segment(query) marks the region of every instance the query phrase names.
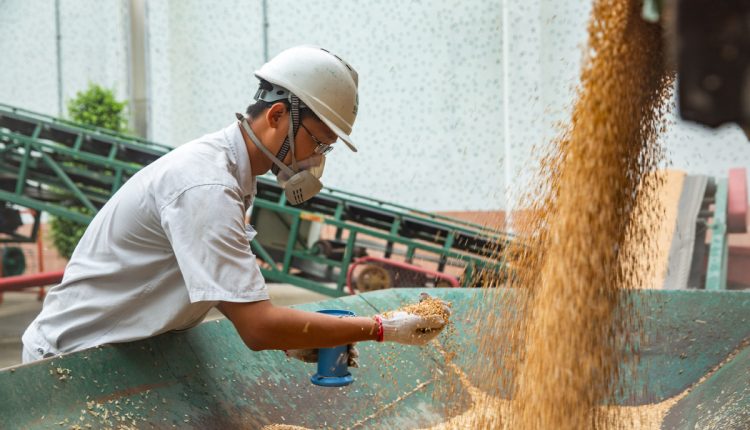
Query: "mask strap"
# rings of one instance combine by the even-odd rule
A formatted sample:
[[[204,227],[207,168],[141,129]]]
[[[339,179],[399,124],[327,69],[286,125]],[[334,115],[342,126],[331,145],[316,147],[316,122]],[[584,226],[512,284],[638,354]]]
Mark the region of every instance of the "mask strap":
[[[236,113],[236,117],[240,122],[241,126],[254,144],[273,162],[277,172],[282,169],[290,178],[296,173],[273,155],[273,153],[262,144],[249,126],[246,117],[240,113]]]

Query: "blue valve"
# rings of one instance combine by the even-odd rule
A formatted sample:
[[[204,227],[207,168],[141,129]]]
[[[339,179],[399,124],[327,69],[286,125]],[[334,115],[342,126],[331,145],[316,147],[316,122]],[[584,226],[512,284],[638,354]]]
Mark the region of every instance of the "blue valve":
[[[311,378],[311,382],[316,385],[326,387],[339,387],[348,385],[353,382],[353,377],[348,369],[348,344],[331,348],[319,348],[318,355],[317,372]],[[355,316],[354,312],[343,310],[319,310],[318,312],[330,315],[341,317]]]

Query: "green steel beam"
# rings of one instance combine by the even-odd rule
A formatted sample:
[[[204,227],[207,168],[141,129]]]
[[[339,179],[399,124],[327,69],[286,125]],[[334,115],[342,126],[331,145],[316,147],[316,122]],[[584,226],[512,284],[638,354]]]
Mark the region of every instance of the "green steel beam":
[[[109,161],[114,161],[116,158],[118,151],[118,145],[112,145],[111,147],[108,155],[107,158]]]
[[[456,226],[461,226],[481,231],[491,235],[512,236],[507,233],[501,232],[494,229],[474,223],[433,213],[418,210],[393,203],[382,201],[362,195],[333,188],[327,187],[323,192],[328,195],[340,195],[348,199],[354,198],[361,201],[356,202],[374,209],[379,209],[391,212],[395,210],[399,211],[402,215],[410,215],[419,218],[425,218],[431,220],[436,225],[446,228],[456,228]],[[473,232],[470,230],[464,230],[464,232]]]
[[[297,216],[292,219],[292,223],[290,229],[289,235],[286,246],[282,269],[283,273],[288,273],[289,271],[292,257],[292,253],[295,247],[297,240],[298,233],[301,219],[298,213]]]
[[[123,169],[120,167],[114,167],[114,169],[108,166],[89,166],[86,169],[85,165],[72,161],[63,161],[59,163],[61,167],[66,173],[88,179],[89,181],[100,182],[105,186],[114,182],[114,175],[108,174],[109,170],[118,171]],[[8,161],[12,161],[21,164],[27,156],[27,154],[9,154],[4,157],[6,162],[0,161],[6,170],[16,173],[17,172],[20,179],[20,167],[16,167]],[[38,158],[29,157],[27,164],[30,170],[40,169],[44,162]],[[102,167],[106,169],[104,172],[92,170],[96,167]]]
[[[425,252],[429,252],[438,255],[445,253],[442,247],[416,241],[370,228],[354,224],[336,220],[330,217],[324,216],[322,218],[325,224],[329,225],[349,231],[352,231],[386,241],[392,241],[407,246],[413,247],[412,253],[417,249]],[[281,212],[290,215],[295,216],[304,211],[303,210],[288,206],[280,207],[268,201],[262,200],[255,200],[254,205],[260,208],[268,209]],[[454,251],[448,253],[448,257],[466,262],[473,261],[491,266],[497,266],[497,263],[490,260],[472,255]]]
[[[344,262],[329,259],[312,254],[306,250],[300,250],[296,251],[292,251],[292,256],[296,258],[307,260],[320,264],[333,267],[342,268]]]
[[[42,153],[42,157],[46,164],[52,169],[68,188],[79,200],[85,207],[95,214],[98,210],[90,200],[70,178],[56,162],[46,154]]]
[[[46,115],[0,103],[0,116],[4,116],[25,121],[34,121],[53,126],[55,129],[73,134],[91,137],[110,143],[123,145],[129,148],[136,148],[154,155],[162,155],[168,152],[171,148],[133,136],[121,134],[107,129],[86,125],[59,118]]]
[[[726,179],[717,180],[717,186],[713,219],[711,226],[711,237],[705,285],[706,290],[722,290],[726,289],[728,254],[728,245],[726,221],[728,192],[728,185]]]
[[[407,245],[406,260],[408,263],[412,263],[414,257],[415,251],[415,246],[412,244]]]
[[[73,150],[76,151],[80,151],[83,141],[83,134],[79,134],[76,138],[76,139],[73,146]]]
[[[470,263],[466,265],[463,275],[462,285],[461,286],[465,288],[470,286],[472,281],[472,277],[474,276],[475,268],[475,267],[474,263]]]
[[[68,210],[61,206],[46,203],[23,196],[16,195],[0,189],[0,200],[11,202],[15,204],[40,211],[47,212],[55,216],[72,220],[82,224],[88,224],[93,217],[88,216],[72,211]]]
[[[287,283],[331,297],[339,297],[347,295],[342,289],[335,289],[327,287],[320,283],[304,278],[281,272],[277,270],[271,270],[264,268],[260,268],[261,272],[266,280],[274,282]]]
[[[357,232],[355,231],[350,231],[347,238],[347,242],[344,254],[342,259],[341,266],[341,270],[338,277],[337,284],[337,290],[343,294],[343,288],[346,283],[347,273],[347,269],[352,260],[354,247],[356,242]]]
[[[276,269],[276,263],[272,257],[268,253],[263,246],[256,240],[250,242],[251,248],[255,253],[258,256],[264,261]]]
[[[61,179],[56,176],[44,175],[31,171],[27,179],[39,183],[44,184],[48,187],[46,192],[50,192],[50,188],[54,188],[62,190],[66,188],[66,186]],[[89,199],[98,203],[104,204],[111,194],[88,186],[77,184],[83,192],[87,195]],[[6,168],[8,167],[4,163],[0,162],[0,172],[15,174],[15,170]],[[65,193],[63,194],[59,194],[60,197],[69,197],[72,195]]]
[[[23,145],[25,150],[23,154],[19,170],[16,181],[15,193],[19,195],[22,193],[25,185],[30,157],[31,157],[30,150],[30,145],[27,141]]]
[[[123,171],[121,168],[117,168],[115,172],[115,174],[111,190],[112,195],[113,194],[122,186],[123,182]]]
[[[110,160],[106,157],[99,155],[73,149],[68,146],[50,143],[32,138],[12,132],[7,132],[0,130],[0,136],[4,136],[22,142],[28,142],[36,151],[61,155],[65,155],[71,157],[71,161],[80,161],[100,166],[113,168],[120,167],[126,171],[133,174],[140,170],[143,166],[120,160]]]
[[[393,222],[389,231],[390,235],[397,236],[401,225],[401,218],[395,218]],[[386,246],[385,257],[389,259],[393,251],[393,241],[388,241]]]

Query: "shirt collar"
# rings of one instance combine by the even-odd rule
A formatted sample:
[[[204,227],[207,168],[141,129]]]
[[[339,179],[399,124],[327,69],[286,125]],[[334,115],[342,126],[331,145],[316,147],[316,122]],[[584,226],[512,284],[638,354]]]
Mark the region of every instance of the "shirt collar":
[[[230,145],[232,152],[235,157],[235,164],[236,170],[235,175],[243,192],[243,197],[252,196],[256,195],[256,182],[252,173],[250,160],[246,145],[238,124],[236,121],[224,129],[225,135]]]

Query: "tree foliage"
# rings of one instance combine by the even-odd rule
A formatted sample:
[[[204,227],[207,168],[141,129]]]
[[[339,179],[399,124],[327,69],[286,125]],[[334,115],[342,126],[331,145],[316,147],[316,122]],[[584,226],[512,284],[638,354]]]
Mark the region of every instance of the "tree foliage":
[[[77,92],[76,97],[70,100],[67,105],[70,119],[83,125],[94,126],[108,129],[117,132],[125,132],[127,128],[127,120],[126,111],[127,101],[118,101],[113,91],[91,82],[86,90]],[[68,219],[53,217],[50,224],[53,243],[61,256],[69,259],[83,234],[87,226]],[[82,206],[73,206],[68,209],[85,214],[90,214],[89,210]]]

